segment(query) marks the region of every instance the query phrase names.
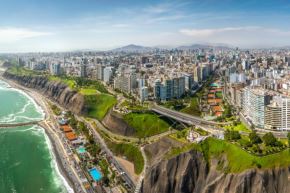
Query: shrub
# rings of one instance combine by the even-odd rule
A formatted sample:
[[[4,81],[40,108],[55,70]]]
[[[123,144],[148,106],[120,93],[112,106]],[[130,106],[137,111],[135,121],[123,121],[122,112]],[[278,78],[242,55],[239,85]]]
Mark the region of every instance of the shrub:
[[[277,140],[274,135],[270,132],[268,133],[267,133],[263,136],[263,140],[266,146],[276,146],[277,144]]]

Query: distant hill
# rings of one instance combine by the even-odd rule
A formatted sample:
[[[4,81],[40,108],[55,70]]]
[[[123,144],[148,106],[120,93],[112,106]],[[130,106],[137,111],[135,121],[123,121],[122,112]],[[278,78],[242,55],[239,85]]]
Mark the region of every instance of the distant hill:
[[[231,49],[232,47],[228,45],[224,44],[194,44],[192,45],[175,47],[175,48],[168,46],[164,46],[148,47],[132,44],[111,50],[109,51],[113,52],[119,52],[134,53],[139,53],[148,52],[156,50],[168,50],[172,49],[185,50],[204,49]]]
[[[138,45],[131,44],[129,45],[122,47],[111,50],[109,51],[116,52],[146,52],[156,50],[156,48],[148,47],[146,47]]]
[[[184,46],[180,46],[175,49],[183,50],[187,50],[202,49],[230,49],[231,47],[231,46],[224,44],[192,44],[194,45]]]

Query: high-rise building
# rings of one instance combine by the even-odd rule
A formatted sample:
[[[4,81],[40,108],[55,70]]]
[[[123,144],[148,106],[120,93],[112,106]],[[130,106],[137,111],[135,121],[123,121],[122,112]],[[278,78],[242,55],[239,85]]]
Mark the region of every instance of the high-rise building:
[[[52,75],[60,75],[61,73],[61,67],[59,63],[54,63],[52,64],[51,65],[51,69],[50,70]]]
[[[114,80],[114,88],[120,89],[121,91],[125,92],[130,93],[135,89],[137,88],[137,77],[135,72],[130,72],[132,73],[122,73],[117,75],[117,76]]]
[[[111,80],[113,75],[113,67],[105,67],[104,70],[103,81],[106,83],[110,83]]]
[[[185,89],[190,91],[193,87],[194,85],[194,79],[192,74],[186,74],[184,75],[185,79]]]
[[[252,87],[247,87],[243,89],[243,98],[242,111],[246,118],[252,122],[252,124],[259,128],[264,128],[265,120],[265,106],[269,104],[272,97],[267,93],[267,91],[259,87],[260,88]]]
[[[163,85],[159,79],[156,80],[154,84],[154,93],[155,99],[160,100],[170,100],[174,98],[181,98],[185,93],[185,77],[183,76],[179,76],[181,77],[175,77],[171,79],[166,79]]]
[[[96,67],[96,79],[101,80],[105,79],[104,78],[104,72],[105,66],[104,66],[101,64],[97,64]]]
[[[202,70],[200,66],[196,66],[194,69],[194,74],[193,78],[194,76],[194,81],[197,82],[203,81],[202,80]]]
[[[166,88],[161,82],[158,78],[156,81],[155,79],[154,86],[154,96],[156,100],[158,100],[162,101],[166,100]]]
[[[267,129],[286,130],[290,130],[290,99],[286,97],[279,96],[275,96],[271,102],[266,108],[265,113],[265,128]]]
[[[86,64],[82,64],[80,67],[80,77],[86,77],[87,75],[87,65]]]
[[[139,98],[140,96],[140,101],[143,102],[147,100],[148,100],[148,87],[142,87],[140,90],[139,96],[140,94]]]

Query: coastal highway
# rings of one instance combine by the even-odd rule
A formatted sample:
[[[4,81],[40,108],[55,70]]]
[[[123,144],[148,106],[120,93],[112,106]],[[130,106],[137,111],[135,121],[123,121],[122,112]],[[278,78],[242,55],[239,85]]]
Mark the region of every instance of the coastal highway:
[[[108,148],[103,139],[100,135],[96,130],[91,122],[86,120],[85,118],[79,117],[77,118],[79,119],[86,123],[87,127],[89,128],[95,139],[95,140],[99,142],[102,148],[111,159],[111,162],[116,168],[126,182],[132,189],[133,191],[135,188],[135,184],[124,167],[123,168],[115,158],[113,154],[109,148]],[[103,125],[99,122],[96,119],[95,121],[97,127],[103,127]]]
[[[230,122],[223,123],[221,122],[208,121],[199,117],[194,116],[190,115],[180,112],[163,107],[155,104],[154,103],[151,107],[151,110],[157,113],[171,118],[184,123],[191,125],[207,125],[211,126],[226,125],[230,124]]]

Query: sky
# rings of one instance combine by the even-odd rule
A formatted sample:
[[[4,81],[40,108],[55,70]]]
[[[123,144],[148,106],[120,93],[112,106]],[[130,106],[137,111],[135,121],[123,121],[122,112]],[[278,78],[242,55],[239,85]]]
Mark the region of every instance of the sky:
[[[243,48],[252,48],[290,46],[290,0],[163,0],[148,0],[144,1],[132,0],[28,0],[0,0],[1,5],[0,18],[0,52],[38,52],[88,50],[106,50],[129,44],[134,44],[146,46],[153,46],[172,47],[199,43],[214,44],[222,43]]]

